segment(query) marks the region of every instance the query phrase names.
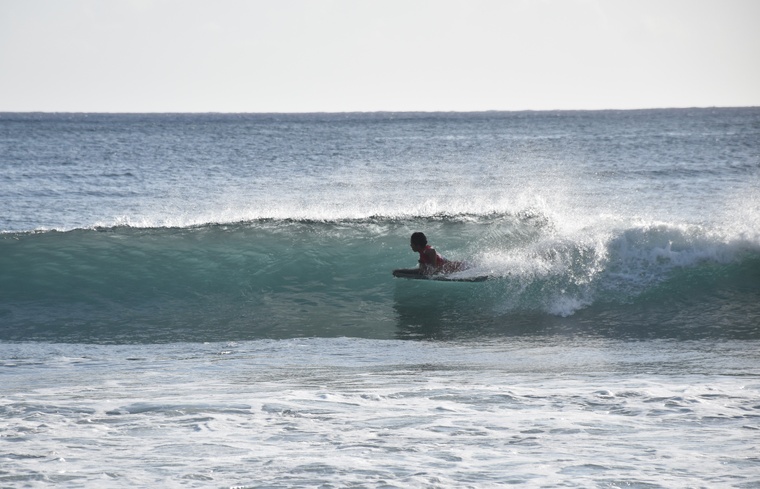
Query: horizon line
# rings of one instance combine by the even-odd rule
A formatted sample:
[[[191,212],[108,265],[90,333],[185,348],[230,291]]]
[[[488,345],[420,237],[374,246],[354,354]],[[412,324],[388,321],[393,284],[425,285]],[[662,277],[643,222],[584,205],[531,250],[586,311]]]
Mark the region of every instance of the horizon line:
[[[720,109],[747,109],[760,108],[760,105],[696,105],[691,106],[624,108],[584,109],[492,109],[470,110],[375,110],[299,111],[92,111],[88,110],[78,111],[65,110],[61,111],[33,110],[0,110],[0,114],[40,114],[53,115],[57,114],[130,115],[157,115],[161,114],[168,115],[285,115],[352,114],[458,114],[481,113],[512,113],[553,112],[627,112],[665,110],[697,110]]]

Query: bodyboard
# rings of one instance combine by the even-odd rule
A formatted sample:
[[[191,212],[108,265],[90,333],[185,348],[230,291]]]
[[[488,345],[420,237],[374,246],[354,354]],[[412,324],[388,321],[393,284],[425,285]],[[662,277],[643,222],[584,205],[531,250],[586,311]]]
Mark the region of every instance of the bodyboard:
[[[393,271],[393,276],[399,278],[423,280],[430,280],[452,282],[481,282],[487,280],[488,276],[483,276],[463,277],[440,274],[428,275],[420,274],[417,269],[398,269]]]

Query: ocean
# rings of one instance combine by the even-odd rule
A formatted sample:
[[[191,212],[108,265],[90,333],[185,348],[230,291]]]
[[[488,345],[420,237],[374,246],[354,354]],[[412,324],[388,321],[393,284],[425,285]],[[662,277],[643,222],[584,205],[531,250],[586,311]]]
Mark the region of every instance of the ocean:
[[[0,113],[0,487],[214,487],[218,488],[353,487],[715,487],[760,488],[760,107],[611,111],[292,114],[76,114]],[[455,278],[488,277],[483,283],[394,279],[390,271],[418,264],[408,239],[421,230],[442,255],[469,264]]]

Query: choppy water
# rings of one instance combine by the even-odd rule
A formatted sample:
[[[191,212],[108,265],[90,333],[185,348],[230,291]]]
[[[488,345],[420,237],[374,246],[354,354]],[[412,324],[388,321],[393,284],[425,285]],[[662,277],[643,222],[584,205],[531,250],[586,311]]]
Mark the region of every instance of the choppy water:
[[[758,390],[757,342],[656,340],[628,341],[528,335],[504,341],[462,343],[327,339],[263,340],[245,343],[120,346],[32,344],[0,345],[3,355],[3,484],[12,487],[56,485],[103,487],[153,486],[180,487],[489,487],[514,484],[535,487],[758,487]]]
[[[0,114],[0,461],[0,485],[11,487],[65,486],[290,487],[484,487],[509,484],[542,487],[760,487],[757,436],[760,420],[760,108],[599,112],[428,114],[181,115]],[[408,235],[421,229],[446,256],[472,264],[462,275],[489,275],[482,284],[394,280],[391,269],[415,266]]]

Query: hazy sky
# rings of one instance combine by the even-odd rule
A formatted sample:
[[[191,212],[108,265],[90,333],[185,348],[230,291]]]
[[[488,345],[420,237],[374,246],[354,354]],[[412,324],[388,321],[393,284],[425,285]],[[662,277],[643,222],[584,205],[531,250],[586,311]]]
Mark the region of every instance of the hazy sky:
[[[0,0],[0,111],[189,112],[283,112],[407,110],[432,111],[582,109],[709,106],[760,106],[760,0],[162,0]]]

